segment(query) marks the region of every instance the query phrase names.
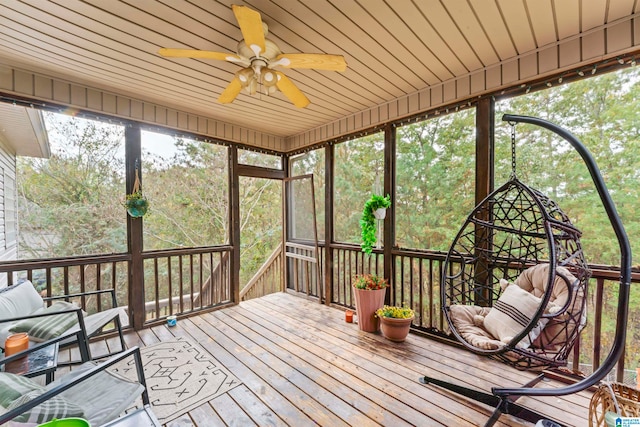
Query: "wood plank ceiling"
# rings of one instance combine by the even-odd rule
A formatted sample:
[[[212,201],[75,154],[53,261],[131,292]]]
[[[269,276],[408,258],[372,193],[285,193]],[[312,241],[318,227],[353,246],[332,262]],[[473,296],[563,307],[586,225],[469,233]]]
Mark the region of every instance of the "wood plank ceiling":
[[[288,138],[365,110],[472,73],[577,36],[599,27],[634,15],[640,11],[639,0],[246,0],[3,0],[0,4],[0,65],[27,71],[156,104],[281,138]],[[288,69],[284,71],[312,101],[306,109],[296,108],[279,92],[272,96],[253,96],[243,93],[231,104],[219,104],[216,100],[240,67],[230,62],[184,58],[164,58],[158,55],[158,48],[167,47],[234,52],[242,36],[230,7],[233,2],[245,5],[260,12],[269,29],[269,37],[286,53],[327,53],[344,55],[348,64],[345,72]]]

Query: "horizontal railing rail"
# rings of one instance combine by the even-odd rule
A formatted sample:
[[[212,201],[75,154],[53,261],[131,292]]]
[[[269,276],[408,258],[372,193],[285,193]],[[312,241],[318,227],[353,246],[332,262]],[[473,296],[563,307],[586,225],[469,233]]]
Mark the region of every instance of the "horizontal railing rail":
[[[282,251],[282,244],[280,243],[261,267],[240,291],[240,300],[242,301],[263,296],[283,290]]]
[[[229,265],[231,245],[147,251],[142,254],[144,269],[145,322],[153,322],[169,315],[182,315],[228,303],[231,299],[230,269]],[[14,260],[0,263],[0,275],[5,274],[6,284],[11,285],[25,279],[30,280],[43,296],[47,296],[87,292],[114,288],[119,306],[126,307],[128,303],[131,254],[110,254],[105,255],[52,258],[37,260]],[[88,296],[75,301],[89,314],[111,307],[111,301],[95,296]]]

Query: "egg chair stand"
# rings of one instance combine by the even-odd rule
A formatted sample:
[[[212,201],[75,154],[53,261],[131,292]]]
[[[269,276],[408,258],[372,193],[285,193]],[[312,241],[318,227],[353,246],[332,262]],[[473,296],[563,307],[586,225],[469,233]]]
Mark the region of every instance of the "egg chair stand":
[[[452,334],[462,345],[471,351],[511,365],[519,369],[541,371],[537,377],[520,387],[493,387],[489,393],[427,376],[418,379],[422,384],[432,384],[495,408],[484,426],[492,426],[503,413],[534,423],[548,417],[515,403],[520,396],[561,396],[579,392],[599,382],[615,365],[623,352],[628,312],[631,269],[631,253],[629,240],[595,161],[584,145],[571,133],[552,123],[535,117],[504,115],[502,120],[512,124],[512,176],[508,182],[493,192],[474,209],[453,242],[443,265],[441,275],[441,297],[442,309]],[[621,268],[615,337],[611,350],[599,368],[589,376],[569,385],[556,388],[535,387],[545,378],[544,369],[565,366],[569,353],[586,322],[586,292],[590,274],[579,239],[581,234],[557,204],[540,192],[525,185],[516,177],[515,146],[515,123],[528,123],[550,130],[569,142],[585,163],[618,241],[621,254]],[[512,319],[518,327],[510,331],[507,327]],[[529,307],[517,307],[525,300],[530,302]]]

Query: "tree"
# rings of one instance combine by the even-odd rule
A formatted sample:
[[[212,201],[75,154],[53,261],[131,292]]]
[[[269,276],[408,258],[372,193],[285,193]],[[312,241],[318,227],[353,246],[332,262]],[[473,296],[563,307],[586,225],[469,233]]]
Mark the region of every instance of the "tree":
[[[123,158],[123,127],[77,118],[66,118],[53,114],[44,114],[52,153],[50,159],[42,159],[22,157],[18,159],[18,208],[20,230],[19,235],[19,258],[42,258],[120,252],[126,251],[126,224],[121,202],[124,190]]]

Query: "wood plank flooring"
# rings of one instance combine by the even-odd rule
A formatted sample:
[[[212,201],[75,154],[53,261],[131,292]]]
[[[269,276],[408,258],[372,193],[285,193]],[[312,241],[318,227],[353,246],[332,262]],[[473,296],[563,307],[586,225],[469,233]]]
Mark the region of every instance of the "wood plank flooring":
[[[205,349],[242,381],[241,385],[168,423],[166,427],[199,426],[369,426],[471,426],[484,425],[493,409],[434,386],[418,383],[418,377],[427,375],[487,391],[493,386],[520,386],[535,376],[442,343],[412,334],[402,343],[392,343],[380,335],[358,331],[357,325],[345,323],[343,311],[285,293],[277,293],[218,311],[180,320],[175,328],[160,326],[126,334],[127,346],[143,346],[178,337],[189,337]],[[547,398],[522,397],[518,402],[539,412],[573,426],[586,426],[590,393],[584,392],[568,396]],[[94,353],[100,353],[117,344],[116,339],[92,343]],[[496,426],[531,425],[509,416],[502,416]],[[552,382],[544,382],[544,387],[555,386]]]

